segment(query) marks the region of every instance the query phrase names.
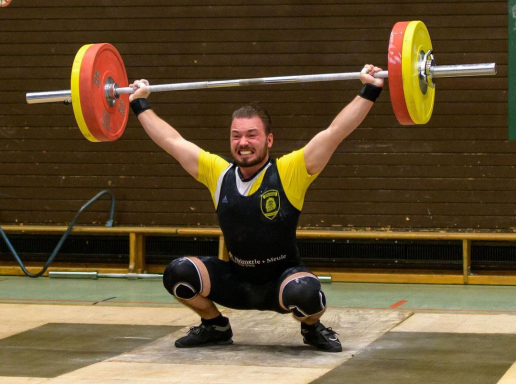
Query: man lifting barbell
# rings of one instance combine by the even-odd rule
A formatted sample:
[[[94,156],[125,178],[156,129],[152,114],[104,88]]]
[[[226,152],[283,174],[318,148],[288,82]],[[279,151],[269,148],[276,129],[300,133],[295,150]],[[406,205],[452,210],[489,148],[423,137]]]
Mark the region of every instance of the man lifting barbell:
[[[323,326],[319,320],[325,309],[326,303],[318,280],[300,261],[295,237],[297,224],[307,188],[322,170],[341,141],[353,131],[367,115],[383,85],[383,78],[389,77],[390,98],[395,116],[401,125],[426,124],[431,118],[435,96],[435,78],[496,75],[496,63],[436,66],[428,30],[422,21],[396,22],[391,32],[388,48],[388,72],[371,65],[366,65],[366,72],[288,76],[156,85],[151,86],[143,79],[126,88],[118,85],[127,83],[127,74],[122,58],[114,46],[107,43],[85,45],[77,52],[72,66],[71,90],[27,93],[27,103],[65,102],[72,105],[77,124],[85,137],[92,142],[112,141],[120,138],[126,127],[128,116],[128,101],[151,138],[179,161],[186,171],[210,189],[230,256],[229,264],[214,258],[182,258],[170,264],[163,275],[168,291],[201,316],[201,325],[190,329],[189,334],[176,342],[177,347],[191,347],[209,344],[232,344],[232,334],[228,319],[222,316],[212,302],[236,309],[272,310],[281,313],[291,312],[300,322],[305,343],[327,351],[341,351],[342,347],[334,331]],[[231,164],[219,156],[207,153],[194,144],[183,139],[177,131],[154,114],[146,99],[150,92],[171,91],[302,82],[353,80],[360,79],[365,85],[360,94],[337,116],[328,129],[319,133],[303,148],[275,160],[270,159],[269,154],[273,141],[268,114],[260,108],[248,106],[234,112],[231,127],[231,151],[235,161]]]
[[[256,106],[244,106],[233,113],[230,131],[230,146],[234,162],[230,163],[222,157],[206,152],[193,143],[184,139],[174,128],[155,114],[147,100],[149,93],[147,80],[136,80],[132,86],[136,91],[130,97],[131,107],[149,136],[162,148],[176,159],[189,174],[209,188],[213,200],[230,257],[229,263],[213,257],[185,257],[174,260],[165,270],[163,279],[166,289],[182,303],[196,312],[201,318],[201,324],[191,328],[187,335],[177,340],[175,344],[177,348],[196,347],[213,344],[223,345],[232,343],[232,331],[228,319],[221,314],[214,303],[236,309],[267,310],[291,314],[301,322],[301,333],[305,343],[324,351],[341,352],[342,347],[335,331],[322,325],[320,319],[326,308],[326,300],[319,281],[301,261],[296,243],[296,230],[307,188],[324,168],[340,143],[359,126],[370,110],[383,87],[383,79],[371,76],[382,69],[367,64],[359,77],[364,85],[358,96],[341,111],[327,129],[320,132],[304,147],[275,160],[268,155],[273,143],[270,117],[266,111]]]

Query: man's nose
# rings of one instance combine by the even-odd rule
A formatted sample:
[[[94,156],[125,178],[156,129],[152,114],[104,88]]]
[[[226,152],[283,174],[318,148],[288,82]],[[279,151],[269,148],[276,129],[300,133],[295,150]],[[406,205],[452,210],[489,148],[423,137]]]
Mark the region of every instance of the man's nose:
[[[242,146],[246,146],[248,143],[248,141],[246,137],[242,137],[241,139],[240,137],[239,145]]]

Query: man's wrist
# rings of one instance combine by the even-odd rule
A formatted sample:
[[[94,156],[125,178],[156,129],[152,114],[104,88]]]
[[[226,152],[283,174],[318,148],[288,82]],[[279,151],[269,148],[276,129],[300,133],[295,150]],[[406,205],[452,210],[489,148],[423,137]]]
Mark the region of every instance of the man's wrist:
[[[379,97],[381,93],[383,88],[370,83],[365,83],[360,92],[359,91],[359,96],[370,101],[375,102],[378,97]]]
[[[151,107],[147,99],[145,98],[137,98],[130,102],[130,106],[134,114],[137,116],[143,112],[149,109],[151,109]]]

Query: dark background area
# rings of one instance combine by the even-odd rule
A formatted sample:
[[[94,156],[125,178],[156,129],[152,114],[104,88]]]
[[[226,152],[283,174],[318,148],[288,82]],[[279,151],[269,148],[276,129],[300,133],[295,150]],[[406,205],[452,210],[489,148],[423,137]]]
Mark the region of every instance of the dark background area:
[[[300,227],[324,228],[512,231],[516,225],[514,198],[516,190],[515,143],[507,141],[508,37],[507,1],[466,1],[462,0],[417,3],[401,0],[373,4],[364,0],[342,1],[235,1],[135,1],[96,0],[85,2],[30,0],[13,0],[10,6],[0,9],[0,132],[0,224],[68,224],[77,210],[100,190],[110,188],[117,197],[115,225],[214,226],[218,224],[208,191],[151,141],[132,114],[122,139],[109,143],[91,143],[83,137],[74,120],[72,107],[59,104],[26,105],[25,92],[70,89],[70,72],[75,54],[84,43],[112,42],[124,59],[130,81],[145,77],[155,84],[192,81],[359,71],[364,63],[373,63],[387,69],[387,47],[391,29],[397,21],[422,20],[430,31],[437,64],[497,62],[499,75],[485,78],[438,79],[433,117],[426,126],[402,127],[397,121],[391,108],[388,85],[362,126],[341,144],[328,166],[308,191]],[[257,102],[269,110],[273,119],[275,142],[272,153],[276,157],[300,147],[331,122],[334,116],[360,91],[359,81],[293,84],[226,89],[156,93],[150,99],[155,111],[188,138],[210,152],[229,155],[229,116],[234,109],[247,102]],[[80,224],[104,224],[109,208],[109,199],[102,199],[81,215]]]

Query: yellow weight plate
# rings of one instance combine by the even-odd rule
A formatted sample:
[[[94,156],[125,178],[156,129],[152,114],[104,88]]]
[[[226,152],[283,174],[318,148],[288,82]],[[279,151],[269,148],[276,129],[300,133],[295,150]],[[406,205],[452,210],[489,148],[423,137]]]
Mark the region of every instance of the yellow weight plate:
[[[408,111],[412,121],[416,124],[425,124],[429,121],[432,114],[435,96],[435,88],[430,87],[423,83],[419,75],[419,64],[426,52],[432,49],[431,41],[428,30],[423,22],[419,21],[411,21],[405,30],[402,52],[402,68],[403,88]]]
[[[79,128],[84,136],[90,141],[95,142],[100,142],[90,131],[85,121],[81,106],[80,91],[79,85],[80,83],[80,79],[81,67],[82,61],[86,52],[93,44],[84,45],[84,46],[80,48],[75,57],[72,68],[71,81],[71,88],[72,104],[75,117],[77,123]]]

